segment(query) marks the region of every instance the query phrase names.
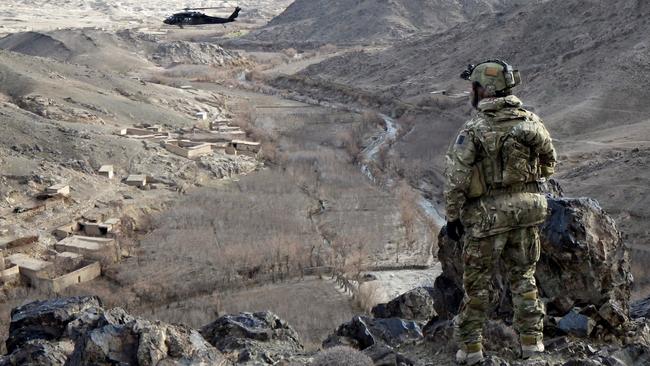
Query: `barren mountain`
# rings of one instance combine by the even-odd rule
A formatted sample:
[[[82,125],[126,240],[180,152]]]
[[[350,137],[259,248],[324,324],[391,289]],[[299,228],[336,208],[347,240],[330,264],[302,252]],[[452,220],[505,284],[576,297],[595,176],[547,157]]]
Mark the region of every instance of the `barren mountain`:
[[[555,138],[561,161],[558,176],[568,194],[595,197],[618,218],[632,245],[645,245],[650,237],[646,223],[650,214],[647,188],[650,184],[650,175],[645,167],[650,146],[650,106],[643,102],[650,97],[647,85],[650,80],[650,44],[646,36],[650,31],[650,3],[638,0],[619,1],[614,10],[608,1],[580,1],[553,0],[544,3],[525,6],[515,11],[476,19],[472,22],[460,24],[446,31],[394,46],[384,51],[351,53],[310,66],[292,82],[306,78],[339,91],[347,87],[346,95],[354,92],[393,101],[399,100],[413,106],[409,119],[416,122],[414,129],[395,145],[405,166],[428,171],[429,190],[436,196],[441,189],[442,156],[452,136],[470,114],[465,97],[455,98],[454,94],[467,89],[468,85],[457,77],[468,63],[476,63],[488,58],[503,58],[523,71],[524,83],[516,91],[546,122]],[[429,93],[447,90],[446,95]]]
[[[45,57],[64,62],[84,64],[99,69],[109,69],[122,72],[147,69],[153,66],[194,65],[221,66],[228,65],[232,66],[245,65],[246,61],[235,52],[227,51],[215,44],[193,42],[164,40],[159,36],[145,34],[129,30],[113,33],[97,30],[88,29],[84,30],[61,30],[46,32],[35,32],[15,33],[0,39],[0,48],[28,55]]]
[[[543,0],[518,0],[514,1],[494,0],[361,0],[357,1],[337,0],[296,0],[283,13],[276,17],[266,26],[246,38],[269,42],[288,42],[324,44],[328,43],[339,44],[358,43],[365,44],[390,42],[423,32],[442,31],[482,14],[492,14],[496,12]]]

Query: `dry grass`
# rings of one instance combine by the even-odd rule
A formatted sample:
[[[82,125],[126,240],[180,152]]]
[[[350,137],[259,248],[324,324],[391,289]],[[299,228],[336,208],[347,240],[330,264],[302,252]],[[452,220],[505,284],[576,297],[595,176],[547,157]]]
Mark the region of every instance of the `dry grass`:
[[[166,69],[162,74],[163,76],[169,78],[179,78],[193,81],[206,82],[222,82],[226,80],[234,78],[238,70],[229,68],[217,68],[207,65],[179,65]]]
[[[318,48],[317,53],[323,55],[327,55],[332,54],[338,51],[338,47],[336,45],[330,44],[328,43]]]
[[[142,240],[142,256],[137,257],[133,266],[127,266],[116,274],[116,280],[134,287],[139,295],[151,301],[156,301],[209,292],[216,288],[231,287],[244,282],[262,280],[277,281],[300,273],[302,268],[308,265],[309,255],[306,249],[319,238],[310,232],[311,225],[304,213],[304,207],[310,207],[310,202],[299,189],[280,174],[268,171],[258,173],[262,179],[245,178],[236,184],[216,190],[208,189],[193,193],[169,210],[154,219],[155,229]],[[191,283],[192,287],[185,287],[184,283]]]
[[[323,340],[340,324],[351,319],[357,311],[346,296],[339,294],[331,283],[315,280],[290,284],[279,288],[271,286],[243,291],[236,294],[224,296],[221,301],[222,313],[232,313],[242,311],[253,311],[270,310],[289,322],[301,337],[303,342],[307,348],[313,350],[318,348]]]
[[[151,312],[143,314],[168,322],[182,322],[196,328],[200,327],[216,319],[219,315],[232,314],[241,312],[272,311],[290,324],[297,331],[306,347],[310,350],[315,350],[319,348],[322,341],[342,323],[351,319],[359,311],[346,296],[338,293],[332,283],[308,277],[305,281],[291,281],[280,284],[272,284],[196,298],[186,301],[159,308],[153,308]]]
[[[418,195],[408,183],[404,181],[400,181],[397,188],[397,192],[399,203],[400,215],[405,234],[405,237],[407,249],[412,250],[414,245],[417,240],[416,230],[416,226],[418,219]],[[399,256],[399,247],[397,252]]]
[[[370,366],[374,365],[372,359],[360,351],[350,347],[344,346],[338,346],[325,350],[317,355],[311,365],[314,366],[338,366],[342,365],[351,366]]]
[[[382,302],[383,298],[382,288],[379,282],[375,281],[368,281],[360,284],[358,294],[356,298],[357,305],[362,309],[365,313],[370,314],[373,307]]]
[[[286,48],[288,49],[283,49],[282,52],[284,55],[291,59],[295,58],[298,54],[298,51],[294,48]]]
[[[363,123],[360,116],[343,115],[311,108],[284,113],[276,121],[270,117],[276,110],[257,110],[237,107],[236,123],[254,133],[259,130],[275,164],[269,168],[217,187],[190,190],[172,206],[150,217],[149,230],[130,251],[134,256],[106,270],[103,279],[76,287],[65,294],[98,294],[109,307],[120,306],[135,314],[199,326],[215,319],[217,313],[270,309],[289,321],[314,345],[337,325],[351,317],[349,299],[326,306],[322,299],[338,295],[332,284],[326,284],[333,293],[318,300],[311,299],[319,290],[309,294],[296,279],[302,277],[302,268],[329,265],[334,265],[353,275],[369,264],[383,259],[386,245],[400,235],[396,199],[390,193],[379,190],[361,174],[358,167],[350,164],[350,157],[336,142],[337,133],[364,124],[374,128],[370,114]],[[297,289],[283,288],[283,284]]]
[[[380,128],[384,128],[384,121],[378,113],[370,111],[366,111],[362,115],[360,123],[356,124],[350,128],[339,132],[336,137],[336,146],[340,146],[344,148],[351,157],[354,163],[359,156],[368,135]]]

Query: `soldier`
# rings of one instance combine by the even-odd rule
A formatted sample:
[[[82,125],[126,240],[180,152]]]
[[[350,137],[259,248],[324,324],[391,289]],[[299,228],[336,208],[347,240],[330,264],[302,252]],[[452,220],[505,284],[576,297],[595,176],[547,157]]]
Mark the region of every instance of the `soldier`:
[[[462,310],[456,320],[456,337],[460,345],[456,357],[458,363],[472,365],[483,361],[482,332],[487,310],[490,306],[491,280],[496,261],[503,261],[508,275],[514,308],[514,325],[520,337],[522,358],[527,358],[544,351],[543,332],[544,305],[539,299],[534,274],[540,251],[538,225],[544,221],[547,214],[547,202],[540,189],[540,183],[553,174],[556,161],[556,154],[549,134],[539,117],[523,108],[521,100],[512,94],[511,89],[521,83],[519,72],[503,61],[490,60],[468,68],[460,77],[472,82],[472,104],[478,111],[477,115],[465,124],[450,147],[446,156],[446,182],[445,193],[448,237],[456,241],[463,239],[464,275],[463,279],[465,294]]]

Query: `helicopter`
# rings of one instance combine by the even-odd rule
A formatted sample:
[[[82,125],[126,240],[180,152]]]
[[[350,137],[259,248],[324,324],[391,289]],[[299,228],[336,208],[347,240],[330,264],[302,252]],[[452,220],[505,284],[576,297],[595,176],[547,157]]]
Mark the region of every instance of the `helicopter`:
[[[233,13],[227,18],[209,16],[195,10],[220,9],[223,7],[206,7],[204,8],[184,8],[182,12],[176,13],[166,18],[163,23],[170,25],[177,25],[182,28],[186,25],[218,24],[222,24],[234,22],[242,9],[240,7],[236,7]]]

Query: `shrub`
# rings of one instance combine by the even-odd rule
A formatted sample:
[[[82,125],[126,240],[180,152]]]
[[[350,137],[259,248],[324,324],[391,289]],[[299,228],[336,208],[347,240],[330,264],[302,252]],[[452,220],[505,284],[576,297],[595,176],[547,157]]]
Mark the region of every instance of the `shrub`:
[[[298,51],[295,49],[293,48],[283,49],[282,52],[283,54],[290,58],[294,58],[298,55]]]
[[[382,302],[383,298],[380,283],[376,281],[371,281],[365,282],[359,285],[358,295],[356,299],[357,305],[367,313],[371,313],[371,309],[378,304]]]
[[[350,347],[344,346],[338,346],[326,350],[318,354],[317,355],[311,365],[314,366],[339,366],[343,365],[350,366],[372,366],[373,362],[371,358],[359,351]]]
[[[321,54],[331,54],[337,52],[338,49],[337,46],[328,43],[318,48],[318,53]]]

